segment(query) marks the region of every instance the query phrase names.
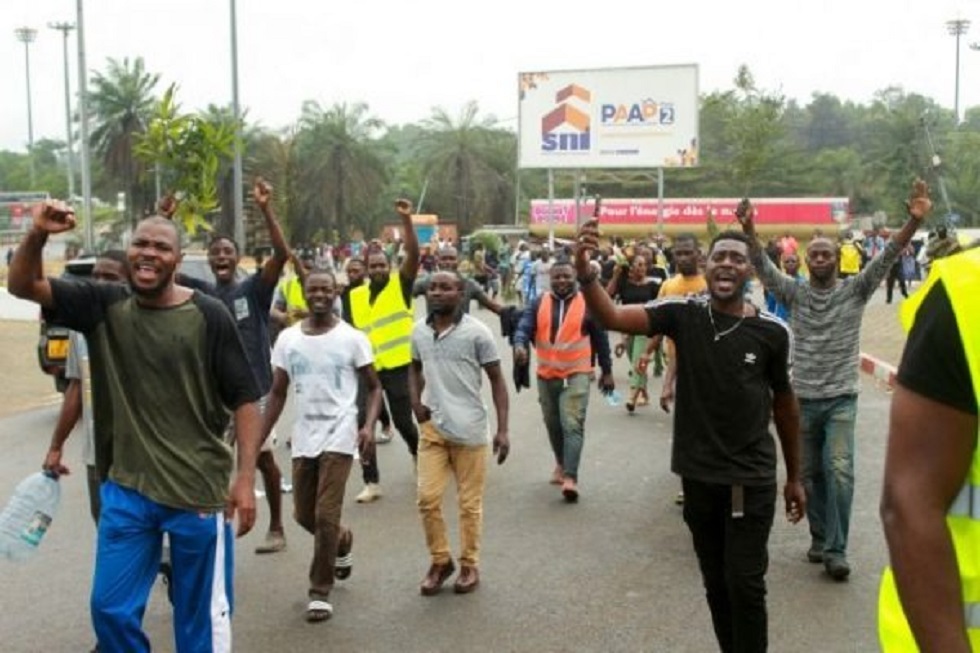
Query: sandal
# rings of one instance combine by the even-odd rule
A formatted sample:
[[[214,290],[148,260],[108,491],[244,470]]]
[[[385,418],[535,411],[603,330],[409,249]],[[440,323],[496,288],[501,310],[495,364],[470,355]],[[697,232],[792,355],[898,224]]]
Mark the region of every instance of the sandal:
[[[556,465],[550,480],[549,483],[553,485],[561,485],[564,478],[564,474],[563,469],[561,465]]]
[[[328,620],[332,616],[333,608],[329,602],[322,600],[311,600],[308,605],[306,613],[306,618],[308,622],[319,622]]]
[[[640,389],[637,394],[637,398],[636,405],[641,407],[643,406],[647,406],[649,402],[647,391],[644,389]]]
[[[346,529],[341,536],[338,546],[338,550],[334,565],[335,569],[334,574],[336,579],[345,580],[351,576],[353,558],[352,554],[353,536],[351,529]]]
[[[633,414],[637,404],[637,400],[639,392],[638,388],[630,391],[629,397],[625,405],[626,409],[629,414]]]

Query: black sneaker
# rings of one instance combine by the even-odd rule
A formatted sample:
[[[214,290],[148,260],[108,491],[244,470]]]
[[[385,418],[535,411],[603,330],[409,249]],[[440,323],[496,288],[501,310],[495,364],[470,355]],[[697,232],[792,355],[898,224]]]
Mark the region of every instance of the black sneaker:
[[[846,560],[842,559],[830,559],[825,562],[825,569],[828,575],[835,581],[842,582],[847,580],[851,571],[850,567]]]
[[[823,549],[822,545],[812,544],[808,550],[806,555],[808,562],[816,564],[824,562],[823,553]]]

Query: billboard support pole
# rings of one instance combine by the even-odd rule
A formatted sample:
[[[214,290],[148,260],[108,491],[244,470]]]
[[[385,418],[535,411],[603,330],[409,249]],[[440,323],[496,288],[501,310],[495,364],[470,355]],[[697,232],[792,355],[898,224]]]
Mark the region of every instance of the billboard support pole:
[[[658,177],[658,234],[663,236],[664,230],[664,174],[663,167],[657,167]]]
[[[553,251],[554,247],[554,232],[555,228],[554,221],[554,174],[553,169],[549,168],[547,172],[548,198],[548,243],[549,251]]]
[[[574,179],[573,190],[575,201],[574,200],[575,212],[575,223],[576,231],[580,225],[581,192],[581,173],[577,169],[574,173]]]

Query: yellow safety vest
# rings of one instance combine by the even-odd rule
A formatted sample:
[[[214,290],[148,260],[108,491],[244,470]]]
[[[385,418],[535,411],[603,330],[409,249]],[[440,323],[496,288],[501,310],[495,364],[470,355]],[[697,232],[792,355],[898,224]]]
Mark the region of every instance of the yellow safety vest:
[[[371,305],[369,284],[365,283],[350,293],[351,312],[354,326],[364,332],[369,337],[375,358],[374,366],[378,370],[392,369],[407,365],[411,362],[411,335],[414,318],[414,312],[411,302],[406,306],[402,291],[400,274],[396,272],[391,275],[388,283]]]
[[[300,280],[298,276],[292,276],[283,281],[281,285],[286,304],[287,326],[291,326],[299,321],[296,311],[309,312]]]
[[[847,274],[857,274],[861,268],[861,254],[859,248],[852,242],[845,242],[840,249],[839,272]]]
[[[918,308],[931,287],[941,278],[953,309],[972,379],[974,392],[980,403],[980,294],[977,282],[980,277],[980,249],[974,249],[936,262],[929,277],[922,287],[903,307],[903,324],[909,329]],[[947,524],[954,544],[961,581],[967,631],[972,650],[980,652],[980,447],[974,453],[967,480],[947,514]],[[879,597],[879,635],[882,648],[888,653],[919,652],[903,611],[890,566],[883,575]]]

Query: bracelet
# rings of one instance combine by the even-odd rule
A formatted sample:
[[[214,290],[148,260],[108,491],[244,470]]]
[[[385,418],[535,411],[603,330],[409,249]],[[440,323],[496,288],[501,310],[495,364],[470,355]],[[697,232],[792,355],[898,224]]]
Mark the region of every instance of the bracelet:
[[[583,278],[582,276],[577,277],[577,281],[580,287],[583,288],[597,281],[598,276],[596,272],[592,271],[589,275]]]

